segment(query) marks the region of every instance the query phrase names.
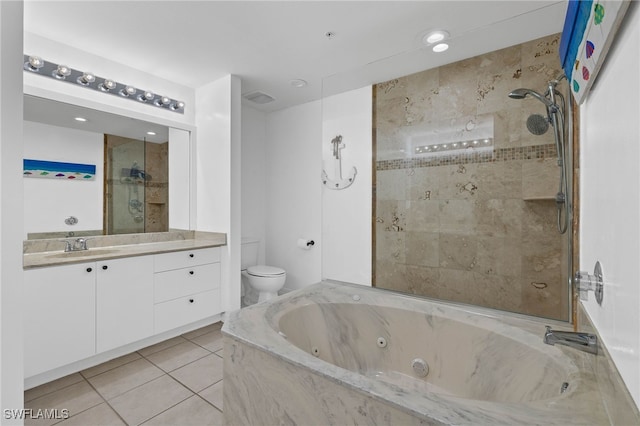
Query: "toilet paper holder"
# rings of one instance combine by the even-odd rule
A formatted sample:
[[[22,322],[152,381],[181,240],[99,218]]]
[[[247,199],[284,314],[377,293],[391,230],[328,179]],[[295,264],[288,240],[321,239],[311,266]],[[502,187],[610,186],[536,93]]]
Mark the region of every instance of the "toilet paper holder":
[[[299,238],[297,241],[297,245],[300,249],[307,250],[308,250],[315,245],[315,241],[311,239]]]

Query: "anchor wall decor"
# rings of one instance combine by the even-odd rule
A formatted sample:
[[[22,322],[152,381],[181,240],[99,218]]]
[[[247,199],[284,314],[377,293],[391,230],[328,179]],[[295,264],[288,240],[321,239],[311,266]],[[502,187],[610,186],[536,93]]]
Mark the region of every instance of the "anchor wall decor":
[[[333,153],[332,153],[334,169],[333,178],[330,178],[325,170],[322,171],[322,182],[327,188],[335,190],[341,190],[347,188],[354,182],[357,171],[355,167],[352,167],[349,175],[345,178],[342,177],[341,155],[340,151],[346,147],[342,142],[342,136],[338,135],[330,142],[333,146]]]

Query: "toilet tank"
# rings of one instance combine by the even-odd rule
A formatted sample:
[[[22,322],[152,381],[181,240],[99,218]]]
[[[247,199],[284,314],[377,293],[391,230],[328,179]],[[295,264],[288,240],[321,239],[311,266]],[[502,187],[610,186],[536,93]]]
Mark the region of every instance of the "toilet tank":
[[[251,266],[257,265],[258,261],[259,249],[259,241],[254,239],[248,238],[242,238],[241,243],[241,270],[244,270]]]

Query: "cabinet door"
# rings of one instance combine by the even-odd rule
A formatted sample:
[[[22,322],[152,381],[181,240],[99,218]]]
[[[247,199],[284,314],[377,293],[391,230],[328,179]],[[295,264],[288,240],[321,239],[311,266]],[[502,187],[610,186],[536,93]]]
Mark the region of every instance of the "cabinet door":
[[[95,279],[96,275],[94,263],[79,264],[24,270],[24,366],[25,378],[77,361],[95,354]]]
[[[129,258],[101,261],[97,262],[97,322],[96,326],[97,352],[103,352],[153,335],[153,256],[139,256]]]

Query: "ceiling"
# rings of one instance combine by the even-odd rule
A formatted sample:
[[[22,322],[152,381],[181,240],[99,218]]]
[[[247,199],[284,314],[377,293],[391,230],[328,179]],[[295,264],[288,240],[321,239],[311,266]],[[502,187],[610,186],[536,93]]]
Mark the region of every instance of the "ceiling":
[[[37,1],[25,0],[24,25],[26,31],[81,49],[195,89],[231,73],[241,77],[243,94],[258,91],[271,95],[276,101],[263,105],[249,104],[267,112],[314,100],[332,94],[438,66],[562,31],[567,1],[222,1]],[[434,29],[445,29],[450,33],[449,50],[438,55],[421,43],[422,35]],[[293,79],[305,79],[309,84],[299,89],[290,85]],[[336,34],[332,39],[326,36],[327,31]]]

